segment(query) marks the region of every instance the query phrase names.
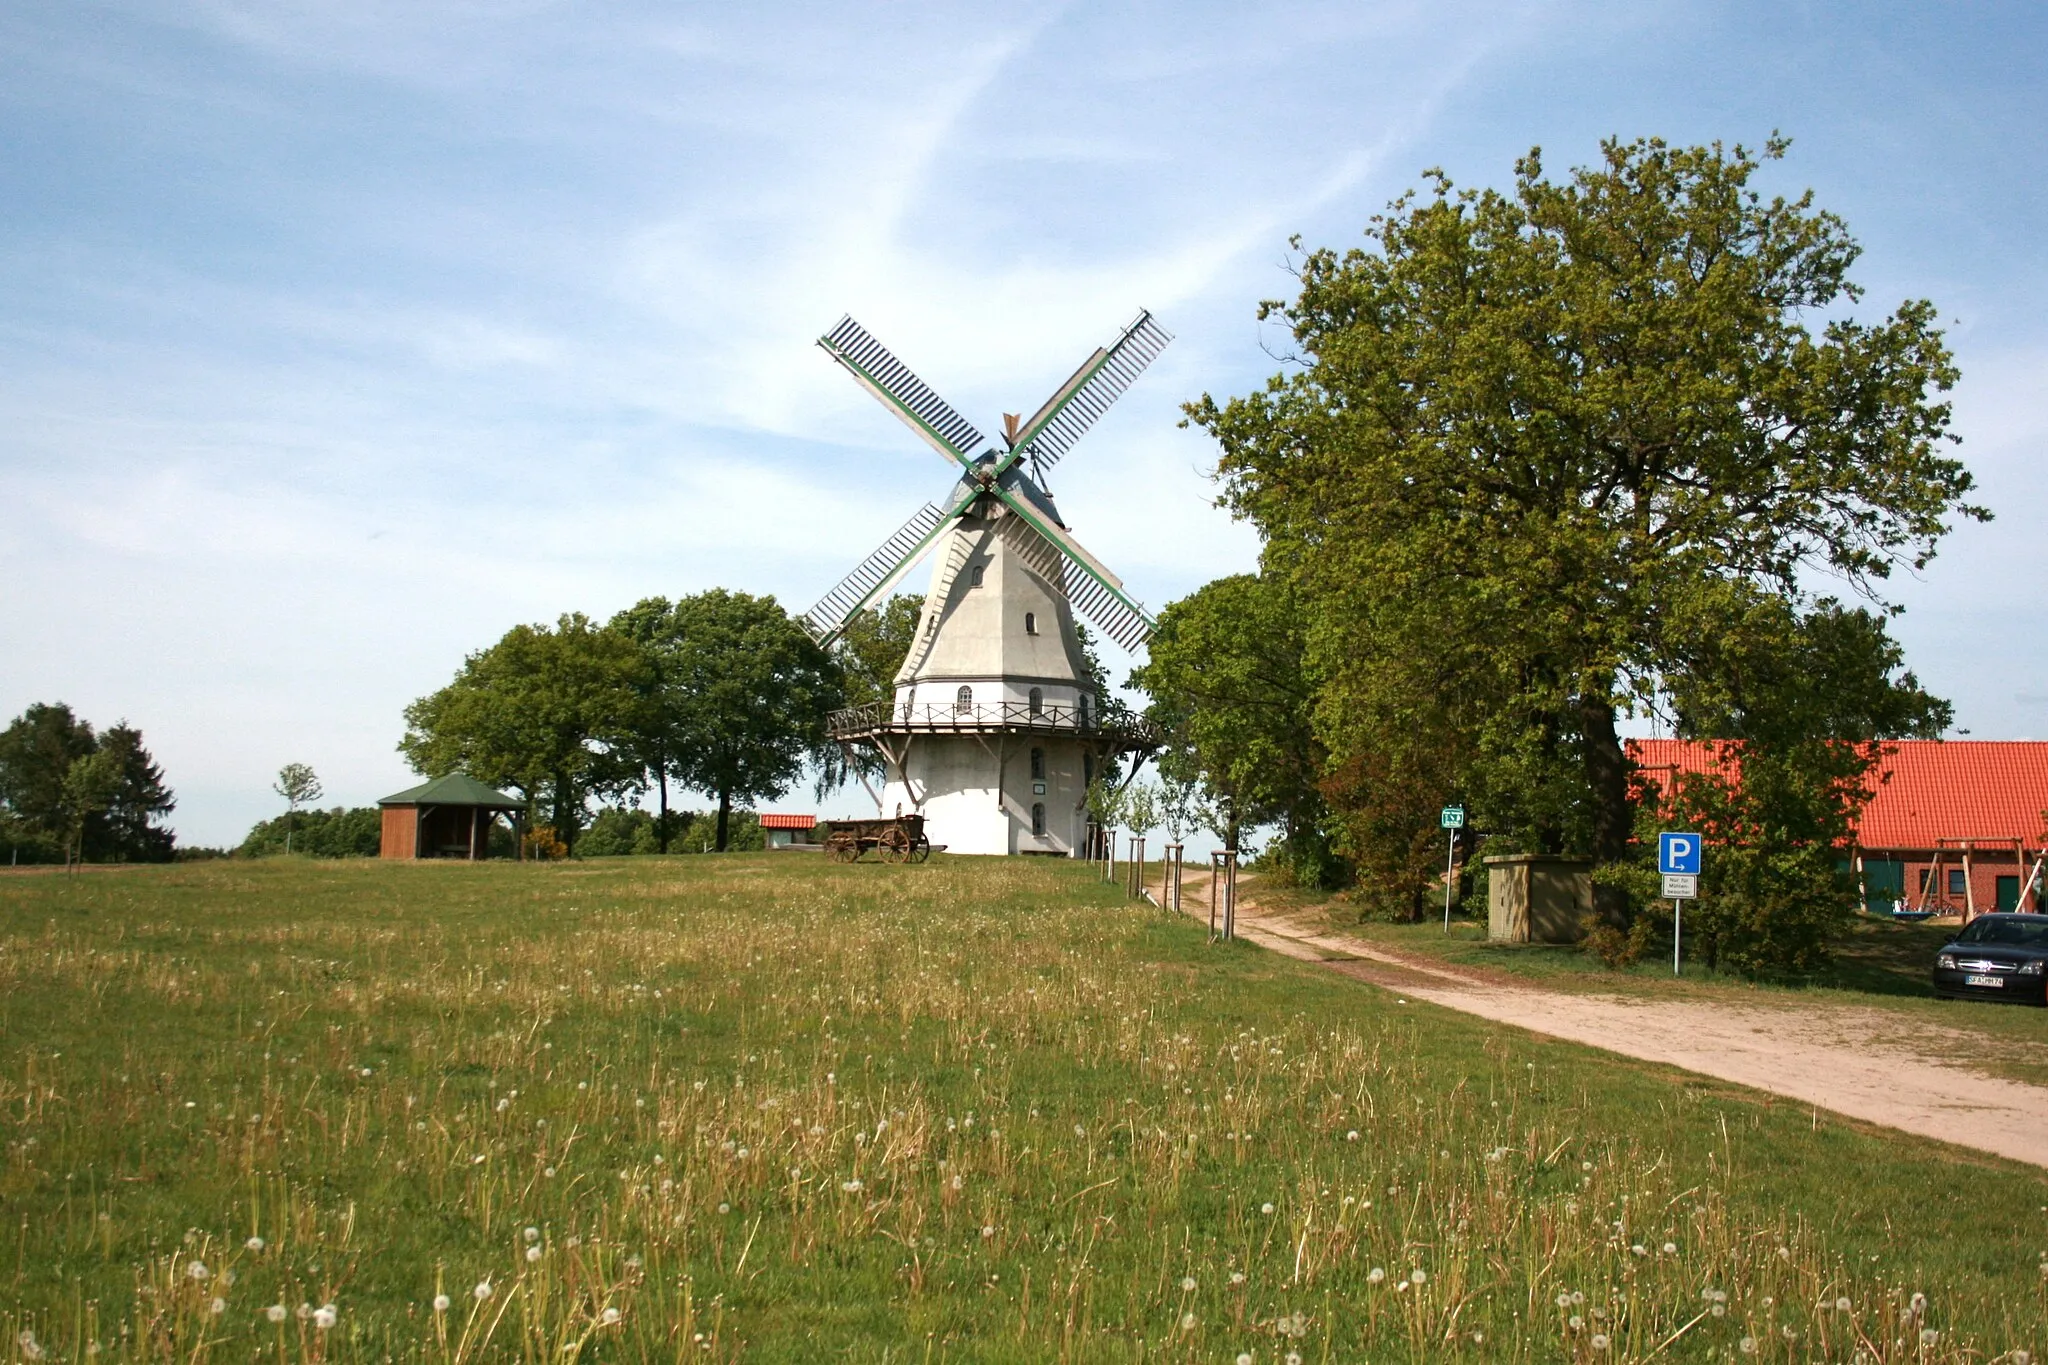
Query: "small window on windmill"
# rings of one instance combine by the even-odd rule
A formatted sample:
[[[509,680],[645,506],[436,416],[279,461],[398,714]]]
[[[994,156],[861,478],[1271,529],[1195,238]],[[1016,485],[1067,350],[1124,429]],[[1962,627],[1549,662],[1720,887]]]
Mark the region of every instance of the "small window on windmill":
[[[1041,781],[1045,779],[1046,771],[1044,749],[1035,747],[1030,750],[1030,776],[1035,781]]]
[[[966,713],[972,711],[972,691],[970,686],[962,685],[957,689],[955,707],[957,713]]]
[[[1032,834],[1037,837],[1043,837],[1046,833],[1046,823],[1045,806],[1043,802],[1034,802],[1031,809]]]
[[[1077,718],[1080,726],[1085,727],[1091,725],[1091,713],[1090,699],[1087,694],[1079,694],[1077,698]]]
[[[1029,714],[1034,717],[1042,715],[1044,708],[1044,697],[1042,688],[1034,687],[1029,690],[1028,697]]]
[[[1035,622],[1035,614],[1030,612],[1024,613],[1024,632],[1028,635],[1033,635],[1037,634]]]
[[[1092,754],[1083,754],[1083,769],[1084,787],[1092,786],[1094,779],[1094,759]]]
[[[983,586],[985,567],[982,563],[976,563],[970,569],[970,587],[977,588]]]

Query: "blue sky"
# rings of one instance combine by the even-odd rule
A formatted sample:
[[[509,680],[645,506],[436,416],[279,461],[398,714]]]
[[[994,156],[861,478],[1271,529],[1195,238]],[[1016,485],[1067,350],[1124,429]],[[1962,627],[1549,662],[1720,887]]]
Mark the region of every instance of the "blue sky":
[[[1867,312],[1933,297],[1962,360],[1957,429],[1998,522],[1959,530],[1921,581],[1900,584],[1909,661],[1978,737],[2048,736],[2048,658],[2036,615],[2048,502],[2036,474],[2048,364],[2045,22],[2037,6],[1584,3],[671,6],[375,0],[166,4],[12,0],[0,28],[0,719],[39,699],[142,726],[181,800],[174,822],[186,842],[231,843],[277,805],[268,784],[285,761],[313,763],[334,802],[363,803],[406,785],[399,712],[512,624],[726,584],[806,606],[948,479],[943,466],[810,345],[850,310],[981,426],[1030,407],[1143,305],[1179,339],[1054,477],[1076,533],[1154,607],[1254,562],[1256,539],[1211,506],[1210,448],[1174,424],[1183,399],[1241,392],[1274,370],[1255,302],[1288,292],[1287,238],[1349,246],[1367,218],[1432,165],[1464,183],[1506,183],[1514,157],[1538,143],[1557,172],[1592,157],[1604,134],[1759,143],[1775,128],[1796,139],[1766,188],[1815,191],[1863,240]]]

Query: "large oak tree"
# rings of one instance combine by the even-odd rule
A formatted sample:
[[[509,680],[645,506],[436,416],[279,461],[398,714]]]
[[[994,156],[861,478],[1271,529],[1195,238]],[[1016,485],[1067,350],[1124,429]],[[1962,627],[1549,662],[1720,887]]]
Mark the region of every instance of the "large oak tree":
[[[1715,733],[1742,722],[1744,690],[1793,639],[1810,659],[1836,645],[1861,651],[1849,671],[1867,691],[1853,716],[1804,715],[1807,734],[1929,733],[1946,711],[1894,672],[1881,584],[1896,568],[1924,566],[1954,518],[1989,515],[1968,503],[1973,480],[1950,450],[1948,391],[1958,376],[1930,302],[1910,300],[1871,318],[1848,274],[1859,250],[1842,221],[1810,200],[1762,197],[1751,183],[1786,147],[1775,138],[1762,151],[1610,141],[1598,163],[1553,182],[1535,152],[1518,162],[1512,192],[1459,190],[1442,174],[1371,222],[1364,249],[1309,251],[1299,262],[1300,296],[1261,309],[1291,328],[1298,362],[1254,394],[1188,409],[1220,441],[1227,502],[1266,536],[1265,571],[1290,583],[1301,608],[1308,669],[1320,680],[1314,719],[1333,771],[1372,788],[1343,796],[1357,810],[1390,791],[1472,794],[1482,822],[1530,847],[1622,859],[1631,835],[1631,793],[1619,722],[1631,711],[1656,710],[1684,733]],[[1853,620],[1811,590],[1824,581],[1869,603]],[[1756,698],[1782,702],[1784,688],[1753,687]]]

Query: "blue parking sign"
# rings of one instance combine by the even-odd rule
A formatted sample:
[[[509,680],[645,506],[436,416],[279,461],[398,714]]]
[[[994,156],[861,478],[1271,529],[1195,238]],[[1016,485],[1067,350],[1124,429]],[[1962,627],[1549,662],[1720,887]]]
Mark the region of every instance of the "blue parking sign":
[[[1685,832],[1664,832],[1659,835],[1658,860],[1660,874],[1698,875],[1701,870],[1702,840],[1700,834]]]

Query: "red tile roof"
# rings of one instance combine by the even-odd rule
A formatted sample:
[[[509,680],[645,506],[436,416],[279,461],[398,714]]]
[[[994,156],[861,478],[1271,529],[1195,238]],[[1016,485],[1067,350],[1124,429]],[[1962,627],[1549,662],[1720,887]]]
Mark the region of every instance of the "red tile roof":
[[[1940,839],[2026,840],[2032,846],[2048,841],[2048,741],[1902,740],[1889,745],[1895,751],[1881,764],[1873,796],[1858,822],[1858,844],[1867,849],[1933,849]],[[1718,765],[1710,747],[1693,740],[1629,740],[1629,755],[1654,779],[1660,771],[1706,772]]]
[[[758,816],[759,827],[766,829],[808,830],[814,828],[817,822],[815,815],[805,814],[783,814],[765,813]]]

